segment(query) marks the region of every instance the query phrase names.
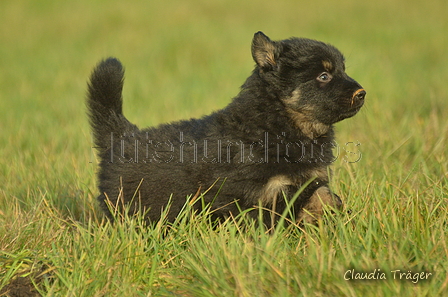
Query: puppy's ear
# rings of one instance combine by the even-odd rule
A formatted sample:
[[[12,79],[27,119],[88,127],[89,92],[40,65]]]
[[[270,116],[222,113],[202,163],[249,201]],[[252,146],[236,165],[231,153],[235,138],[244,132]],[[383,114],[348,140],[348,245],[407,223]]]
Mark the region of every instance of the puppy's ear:
[[[257,64],[262,70],[273,70],[277,68],[277,61],[279,53],[279,49],[277,44],[269,39],[270,38],[260,31],[255,34],[252,43],[252,55],[254,60]]]

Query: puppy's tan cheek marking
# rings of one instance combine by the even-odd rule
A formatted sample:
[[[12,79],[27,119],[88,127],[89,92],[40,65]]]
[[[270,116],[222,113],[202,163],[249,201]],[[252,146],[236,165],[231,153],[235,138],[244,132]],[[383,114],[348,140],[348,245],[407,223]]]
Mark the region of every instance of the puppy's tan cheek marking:
[[[298,107],[302,95],[300,89],[296,88],[289,97],[281,99],[285,105],[285,108],[288,113],[291,120],[296,128],[300,129],[306,136],[312,139],[326,133],[330,126],[321,123],[314,119],[314,107],[311,105],[306,105]]]
[[[301,130],[305,135],[311,139],[316,138],[328,132],[330,126],[322,123],[314,119],[310,114],[313,114],[311,109],[305,113],[306,112],[299,112],[294,110],[290,108],[287,108],[287,111],[295,127]]]
[[[263,206],[270,206],[275,204],[278,195],[282,193],[282,191],[286,191],[288,186],[293,184],[291,180],[287,176],[283,175],[278,175],[269,179],[263,188],[260,195],[259,199]]]
[[[302,208],[305,209],[301,211],[298,216],[298,221],[302,221],[306,223],[312,223],[319,219],[323,214],[323,205],[327,205],[332,207],[336,209],[340,209],[342,207],[342,203],[337,197],[332,195],[328,187],[323,186],[317,189],[310,198],[307,204]]]
[[[300,100],[301,96],[301,90],[298,88],[297,88],[290,94],[292,95],[288,97],[283,99],[284,104],[289,107],[293,107],[297,106],[297,105]]]

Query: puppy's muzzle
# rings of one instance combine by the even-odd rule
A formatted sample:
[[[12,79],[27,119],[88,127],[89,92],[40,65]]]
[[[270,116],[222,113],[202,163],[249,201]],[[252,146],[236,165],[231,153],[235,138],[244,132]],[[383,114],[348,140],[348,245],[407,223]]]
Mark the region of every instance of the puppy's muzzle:
[[[351,102],[351,106],[357,108],[361,107],[364,103],[366,92],[364,89],[361,88],[359,89],[353,93],[352,99]]]

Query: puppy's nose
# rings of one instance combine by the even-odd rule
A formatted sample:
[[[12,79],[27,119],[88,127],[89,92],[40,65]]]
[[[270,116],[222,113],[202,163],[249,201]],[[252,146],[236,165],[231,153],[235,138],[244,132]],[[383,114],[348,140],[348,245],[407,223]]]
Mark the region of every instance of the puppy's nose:
[[[359,101],[363,101],[365,97],[366,93],[367,92],[363,89],[358,89],[353,95],[353,99]]]
[[[354,92],[352,97],[351,104],[352,107],[358,107],[363,105],[366,93],[366,91],[365,90],[361,88]]]

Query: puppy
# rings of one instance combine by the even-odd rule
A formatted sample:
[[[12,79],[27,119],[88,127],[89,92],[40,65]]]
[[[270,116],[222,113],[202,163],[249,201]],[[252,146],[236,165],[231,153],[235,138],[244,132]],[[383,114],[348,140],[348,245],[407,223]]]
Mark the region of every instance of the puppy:
[[[132,214],[142,210],[149,221],[160,220],[162,211],[167,210],[167,221],[173,221],[183,207],[189,197],[194,200],[201,196],[202,201],[194,204],[199,209],[204,205],[211,205],[213,216],[220,218],[246,210],[254,218],[258,217],[260,206],[266,214],[263,222],[271,227],[285,211],[294,221],[313,222],[322,215],[324,203],[336,209],[342,207],[341,199],[329,190],[329,165],[335,160],[331,149],[335,147],[333,124],[356,114],[363,105],[366,92],[357,82],[345,73],[344,57],[335,47],[318,41],[301,38],[273,41],[261,32],[254,34],[252,45],[252,56],[256,64],[254,70],[243,85],[239,93],[227,107],[202,118],[185,120],[142,129],[128,121],[122,113],[122,92],[124,72],[121,63],[113,57],[99,63],[92,73],[88,87],[87,107],[100,162],[98,176],[99,195],[98,199],[107,215],[112,218],[113,207],[120,209],[126,206]]]

